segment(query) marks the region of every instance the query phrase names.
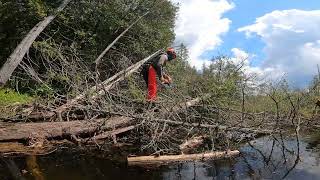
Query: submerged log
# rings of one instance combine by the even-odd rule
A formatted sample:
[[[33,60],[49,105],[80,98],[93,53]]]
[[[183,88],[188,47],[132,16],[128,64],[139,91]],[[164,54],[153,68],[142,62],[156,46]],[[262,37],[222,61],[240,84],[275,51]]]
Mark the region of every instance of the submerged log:
[[[59,122],[54,122],[32,123],[17,123],[11,124],[13,123],[2,124],[0,127],[0,142],[12,141],[25,140],[35,137],[42,137],[47,139],[56,138],[74,135],[87,137],[91,136],[95,133],[102,131],[114,130],[118,128],[123,127],[129,126],[132,122],[133,118],[121,116],[116,116],[118,117],[114,117],[107,119],[100,119],[88,121],[81,121]]]
[[[187,154],[175,155],[171,155],[157,156],[159,157],[153,156],[146,156],[132,157],[127,157],[128,165],[144,165],[161,164],[173,162],[185,161],[204,160],[217,159],[221,159],[236,156],[240,153],[238,150],[234,150],[236,151],[230,151],[214,152],[195,154]]]

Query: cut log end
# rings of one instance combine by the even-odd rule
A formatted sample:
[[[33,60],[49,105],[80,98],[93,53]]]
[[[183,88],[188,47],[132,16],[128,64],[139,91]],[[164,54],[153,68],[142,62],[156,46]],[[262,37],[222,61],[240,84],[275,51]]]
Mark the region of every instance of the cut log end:
[[[159,156],[157,157],[153,156],[149,156],[129,157],[127,158],[128,164],[128,165],[133,166],[155,165],[164,164],[175,162],[187,161],[206,160],[211,160],[222,159],[236,156],[240,154],[241,153],[237,150],[233,150],[235,151],[226,151],[214,152],[195,154],[191,154],[171,155]]]

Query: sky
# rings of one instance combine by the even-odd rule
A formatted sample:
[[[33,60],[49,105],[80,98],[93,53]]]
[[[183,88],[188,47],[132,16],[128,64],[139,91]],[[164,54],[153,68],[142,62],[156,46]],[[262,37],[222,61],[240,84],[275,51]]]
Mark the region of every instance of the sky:
[[[298,88],[306,88],[317,72],[317,64],[320,64],[320,0],[170,0],[175,3],[179,3],[179,11],[175,29],[176,37],[175,44],[183,43],[188,46],[190,59],[189,63],[199,69],[205,64],[210,65],[212,57],[219,55],[229,55],[233,61],[238,62],[245,59],[244,71],[249,74],[253,73],[265,79],[276,80],[283,78],[287,79],[291,87]]]

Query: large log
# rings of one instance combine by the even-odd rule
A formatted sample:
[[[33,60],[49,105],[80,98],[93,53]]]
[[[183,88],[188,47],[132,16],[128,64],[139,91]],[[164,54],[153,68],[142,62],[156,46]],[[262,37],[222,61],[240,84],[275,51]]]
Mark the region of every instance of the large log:
[[[121,127],[125,127],[131,124],[133,119],[129,117],[119,116],[121,117],[114,117],[107,119],[101,119],[86,121],[55,122],[31,123],[17,123],[11,124],[13,123],[2,124],[0,127],[0,142],[15,141],[22,140],[26,140],[35,137],[35,138],[42,137],[47,139],[56,138],[74,135],[81,136],[93,136],[94,133],[101,131],[114,130]]]
[[[55,18],[59,12],[63,11],[63,10],[71,0],[64,0],[62,4],[57,8],[56,12],[52,15],[48,16],[43,20],[34,26],[26,36],[20,43],[16,48],[14,51],[7,60],[0,70],[0,87],[6,83],[16,68],[20,63],[27,52],[35,40],[39,35]]]
[[[237,149],[234,151],[212,152],[207,153],[195,154],[187,154],[175,155],[155,156],[146,156],[132,157],[127,157],[128,165],[144,165],[161,164],[173,162],[186,161],[204,160],[217,159],[221,159],[236,156],[240,153]]]

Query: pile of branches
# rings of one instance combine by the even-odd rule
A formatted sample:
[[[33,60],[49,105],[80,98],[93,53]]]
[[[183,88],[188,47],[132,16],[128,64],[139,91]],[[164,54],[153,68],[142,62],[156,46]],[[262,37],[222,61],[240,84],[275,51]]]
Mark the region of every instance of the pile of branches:
[[[181,152],[192,152],[212,150],[222,150],[231,149],[241,142],[247,141],[259,136],[274,133],[273,129],[265,129],[267,122],[275,116],[267,113],[249,113],[229,108],[218,107],[210,105],[214,98],[209,94],[201,94],[196,98],[182,96],[178,101],[168,98],[162,98],[155,102],[138,101],[126,96],[123,90],[127,85],[128,78],[134,74],[144,62],[156,56],[158,51],[150,56],[130,66],[104,81],[99,83],[61,105],[53,104],[49,106],[35,104],[22,108],[21,113],[4,121],[19,122],[23,121],[28,123],[13,123],[8,122],[1,125],[0,132],[0,142],[22,142],[26,145],[33,147],[51,140],[67,139],[79,145],[95,145],[100,148],[109,147],[110,143],[115,144],[132,144],[139,148],[137,153],[150,154],[175,154]]]

